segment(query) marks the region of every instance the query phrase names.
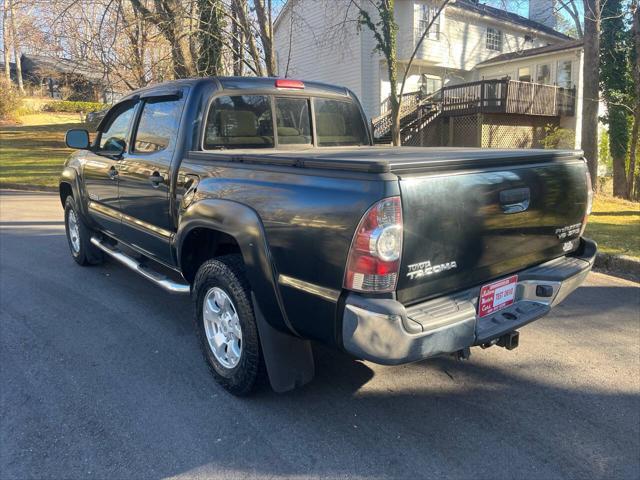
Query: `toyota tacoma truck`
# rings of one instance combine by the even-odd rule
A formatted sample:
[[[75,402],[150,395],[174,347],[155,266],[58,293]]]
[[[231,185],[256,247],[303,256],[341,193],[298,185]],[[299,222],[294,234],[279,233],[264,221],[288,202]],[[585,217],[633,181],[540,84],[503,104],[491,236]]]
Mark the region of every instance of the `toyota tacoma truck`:
[[[276,392],[286,391],[309,382],[315,373],[310,341],[331,345],[356,358],[391,366],[449,354],[467,358],[471,346],[516,348],[519,328],[543,316],[581,284],[591,269],[596,252],[595,242],[582,237],[593,200],[589,175],[581,151],[375,147],[361,105],[352,92],[338,86],[287,79],[230,77],[181,80],[137,90],[113,106],[102,120],[92,141],[87,130],[68,130],[66,145],[77,150],[64,164],[59,187],[71,255],[79,265],[95,265],[110,256],[168,292],[192,296],[195,327],[205,358],[217,382],[236,395],[248,394],[262,377]]]

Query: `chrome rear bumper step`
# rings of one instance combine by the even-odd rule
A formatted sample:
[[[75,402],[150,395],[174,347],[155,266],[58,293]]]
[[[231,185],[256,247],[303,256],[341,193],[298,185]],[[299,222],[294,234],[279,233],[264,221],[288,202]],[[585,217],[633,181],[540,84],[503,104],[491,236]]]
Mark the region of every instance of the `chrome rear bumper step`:
[[[174,281],[162,274],[140,263],[140,262],[116,248],[106,244],[96,237],[92,237],[90,242],[108,255],[144,277],[163,289],[173,294],[182,294],[180,295],[190,294],[190,285]]]

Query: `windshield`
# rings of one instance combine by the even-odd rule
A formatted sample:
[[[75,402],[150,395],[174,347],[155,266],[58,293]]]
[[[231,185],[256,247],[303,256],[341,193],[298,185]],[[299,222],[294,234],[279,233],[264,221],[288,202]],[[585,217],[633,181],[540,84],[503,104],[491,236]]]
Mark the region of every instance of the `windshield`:
[[[203,145],[204,149],[274,148],[276,146],[347,146],[368,145],[369,141],[366,126],[357,104],[349,100],[338,100],[323,98],[293,97],[262,95],[218,96],[212,103],[207,116]],[[312,112],[315,116],[315,142],[313,137]]]

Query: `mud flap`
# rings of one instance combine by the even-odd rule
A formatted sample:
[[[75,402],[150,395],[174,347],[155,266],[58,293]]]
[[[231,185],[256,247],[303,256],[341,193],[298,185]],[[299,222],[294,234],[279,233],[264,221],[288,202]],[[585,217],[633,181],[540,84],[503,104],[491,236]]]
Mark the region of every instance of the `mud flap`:
[[[275,392],[282,393],[307,384],[313,379],[315,372],[314,361],[310,342],[306,340],[281,332],[272,327],[265,319],[256,301],[255,296],[252,291],[252,300],[257,323],[261,346],[265,363],[271,386]]]

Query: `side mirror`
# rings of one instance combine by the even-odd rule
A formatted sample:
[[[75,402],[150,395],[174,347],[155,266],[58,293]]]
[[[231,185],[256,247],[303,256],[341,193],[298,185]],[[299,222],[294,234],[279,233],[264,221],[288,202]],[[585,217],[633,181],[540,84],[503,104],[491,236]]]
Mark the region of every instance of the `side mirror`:
[[[65,138],[65,142],[67,147],[75,149],[89,149],[90,145],[89,134],[87,130],[81,129],[71,129],[66,132]]]

